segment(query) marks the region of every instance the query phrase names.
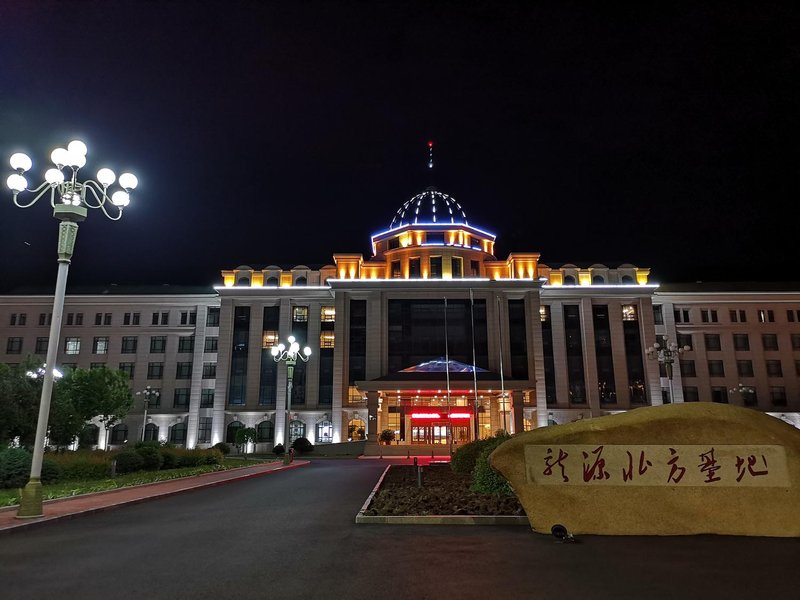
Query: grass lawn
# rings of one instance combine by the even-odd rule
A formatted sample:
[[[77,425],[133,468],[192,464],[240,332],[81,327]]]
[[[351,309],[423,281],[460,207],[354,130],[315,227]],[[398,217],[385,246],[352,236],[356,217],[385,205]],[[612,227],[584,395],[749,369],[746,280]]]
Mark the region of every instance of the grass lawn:
[[[121,475],[111,478],[92,480],[80,480],[66,481],[43,486],[43,498],[47,500],[144,484],[174,479],[268,462],[276,460],[274,456],[270,458],[225,458],[222,465],[206,465],[190,468],[180,468],[156,471],[142,471]],[[19,489],[0,489],[0,507],[18,505]]]

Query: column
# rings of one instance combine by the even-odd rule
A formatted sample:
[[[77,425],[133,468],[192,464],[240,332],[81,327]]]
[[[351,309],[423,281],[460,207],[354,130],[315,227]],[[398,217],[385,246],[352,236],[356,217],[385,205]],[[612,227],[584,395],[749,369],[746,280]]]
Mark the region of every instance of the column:
[[[563,304],[559,302],[551,304],[551,322],[553,341],[553,351],[555,367],[555,381],[557,404],[561,408],[569,406],[569,391],[567,371],[566,343],[565,338],[564,319]]]
[[[618,301],[608,301],[609,315],[609,326],[611,334],[612,357],[617,401],[617,407],[626,409],[630,407],[630,396],[629,381],[622,316],[622,303]]]
[[[198,434],[200,399],[203,379],[202,374],[203,367],[207,310],[207,306],[196,306],[196,325],[194,335],[193,367],[190,388],[190,396],[189,413],[187,421],[187,429],[186,448],[192,449],[196,446]]]
[[[367,429],[367,440],[371,443],[377,443],[378,439],[378,435],[377,431],[378,425],[378,416],[379,400],[377,391],[369,391],[367,394],[367,406],[368,410]]]
[[[321,327],[321,304],[316,301],[309,303],[307,338],[306,344],[311,348],[312,352],[309,362],[306,365],[306,402],[305,407],[312,410],[319,407],[319,380],[320,358],[320,350],[319,346]]]
[[[332,411],[331,420],[333,424],[333,442],[338,443],[346,440],[346,435],[343,435],[343,429],[346,434],[346,427],[343,421],[343,398],[346,397],[347,378],[346,374],[349,324],[349,314],[346,294],[337,292],[334,299],[335,313],[334,331],[335,335],[333,385]]]
[[[547,414],[547,408],[543,343],[540,309],[541,305],[541,290],[529,294],[529,305],[528,318],[530,319],[528,352],[529,356],[529,367],[533,375],[537,422],[536,427],[542,427],[548,424]]]
[[[596,351],[591,298],[582,298],[580,303],[581,321],[583,337],[582,342],[583,347],[584,369],[584,373],[587,401],[592,417],[601,416],[601,411],[599,398]]]
[[[652,308],[652,301],[648,298],[642,298],[639,303],[639,321],[640,335],[642,342],[643,361],[645,370],[651,403],[651,405],[663,405],[662,389],[659,364],[658,361],[647,358],[645,350],[656,342],[655,331],[655,326]],[[672,365],[679,370],[679,364]]]
[[[219,327],[217,377],[215,387],[212,429],[212,445],[225,440],[226,425],[225,420],[225,409],[227,402],[227,397],[232,349],[232,337],[234,300],[222,298],[221,302]]]
[[[512,408],[512,414],[511,425],[512,429],[510,433],[516,434],[524,431],[524,416],[523,411],[524,395],[521,390],[514,390],[511,392]]]

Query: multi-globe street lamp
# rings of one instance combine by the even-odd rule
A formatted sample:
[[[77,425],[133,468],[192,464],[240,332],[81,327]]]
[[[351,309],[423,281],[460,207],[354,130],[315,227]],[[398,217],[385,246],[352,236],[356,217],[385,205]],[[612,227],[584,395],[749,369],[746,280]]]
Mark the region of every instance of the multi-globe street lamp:
[[[744,383],[739,382],[737,386],[728,390],[732,394],[738,394],[743,404],[747,405],[748,400],[752,399],[752,396],[755,391],[753,387],[742,384]]]
[[[144,390],[136,392],[136,396],[143,396],[144,403],[143,404],[143,419],[141,441],[144,442],[147,422],[147,412],[151,402],[157,404],[160,396],[160,392],[148,385]]]
[[[298,359],[308,363],[312,352],[308,346],[305,346],[301,353],[299,344],[294,336],[287,337],[288,346],[282,343],[272,347],[271,352],[273,359],[276,363],[285,362],[287,366],[287,386],[285,408],[284,439],[284,446],[285,456],[289,457],[289,448],[290,442],[289,431],[291,400],[293,381],[294,368]]]
[[[46,364],[54,365],[56,361],[63,311],[64,300],[68,271],[78,230],[78,223],[86,219],[88,208],[99,209],[111,220],[118,220],[130,200],[129,192],[137,186],[138,180],[132,173],[121,174],[118,183],[121,188],[109,195],[109,188],[117,179],[112,169],[102,168],[97,172],[97,181],[88,179],[82,182],[78,180],[79,170],[86,165],[87,146],[81,141],[73,140],[64,148],[57,148],[50,154],[54,166],[46,170],[43,183],[30,190],[24,174],[32,168],[32,161],[26,154],[18,152],[10,156],[10,165],[15,172],[7,178],[7,185],[11,189],[14,203],[19,208],[29,208],[48,193],[53,215],[59,222],[58,253],[58,271],[49,336]],[[45,369],[42,378],[43,382],[31,468],[30,479],[22,491],[17,517],[22,519],[43,516],[42,503],[41,470],[54,376],[53,369]],[[24,191],[34,195],[31,200],[21,200],[20,196]]]
[[[670,342],[668,336],[663,336],[663,345],[657,342],[646,350],[647,357],[653,360],[657,360],[660,365],[664,365],[665,370],[669,383],[669,395],[670,403],[674,402],[673,386],[672,382],[673,376],[673,365],[676,359],[685,352],[691,350],[690,346],[679,347],[675,342]]]

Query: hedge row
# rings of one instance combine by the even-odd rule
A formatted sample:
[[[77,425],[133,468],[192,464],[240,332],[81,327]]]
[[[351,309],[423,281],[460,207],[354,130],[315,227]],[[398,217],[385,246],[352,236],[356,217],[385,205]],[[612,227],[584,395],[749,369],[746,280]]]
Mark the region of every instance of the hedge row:
[[[472,480],[472,489],[481,493],[503,495],[511,495],[513,492],[505,478],[491,467],[488,460],[489,455],[501,444],[511,438],[508,434],[499,431],[496,436],[475,441],[460,447],[454,454],[451,461],[451,467],[455,472],[470,475]]]
[[[121,474],[144,470],[152,470],[195,467],[203,465],[221,465],[224,457],[223,452],[218,449],[201,450],[197,449],[190,450],[163,446],[156,442],[141,442],[136,445],[134,449],[126,449],[121,451],[115,456],[116,464],[116,473]]]

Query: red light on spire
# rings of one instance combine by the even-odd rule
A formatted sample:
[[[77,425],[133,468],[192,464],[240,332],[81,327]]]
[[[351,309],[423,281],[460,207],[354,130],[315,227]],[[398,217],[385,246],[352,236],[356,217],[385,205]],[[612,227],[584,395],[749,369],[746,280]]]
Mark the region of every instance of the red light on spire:
[[[431,148],[433,147],[434,143],[433,141],[428,141],[428,147]]]

